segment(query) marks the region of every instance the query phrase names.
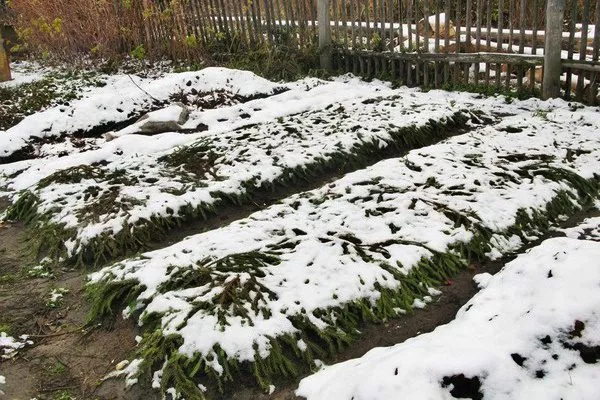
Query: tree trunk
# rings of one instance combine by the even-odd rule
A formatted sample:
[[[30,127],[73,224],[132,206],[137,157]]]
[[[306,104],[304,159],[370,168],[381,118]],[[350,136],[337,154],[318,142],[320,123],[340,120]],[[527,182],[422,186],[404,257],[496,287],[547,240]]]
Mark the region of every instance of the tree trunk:
[[[2,33],[0,30],[0,82],[11,80],[11,75],[9,61],[8,54],[4,47],[4,41],[2,37]]]

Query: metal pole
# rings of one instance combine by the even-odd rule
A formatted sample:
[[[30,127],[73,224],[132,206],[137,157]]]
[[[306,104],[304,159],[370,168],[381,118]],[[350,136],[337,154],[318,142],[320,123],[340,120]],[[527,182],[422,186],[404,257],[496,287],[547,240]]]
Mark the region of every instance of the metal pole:
[[[545,47],[542,92],[542,98],[545,100],[551,98],[555,98],[560,97],[560,78],[562,73],[561,54],[561,46],[564,14],[565,4],[565,0],[548,0],[547,4],[546,15]]]
[[[323,70],[332,71],[332,44],[331,35],[330,12],[330,0],[318,0],[318,7],[317,14],[319,30],[319,42],[320,64]]]

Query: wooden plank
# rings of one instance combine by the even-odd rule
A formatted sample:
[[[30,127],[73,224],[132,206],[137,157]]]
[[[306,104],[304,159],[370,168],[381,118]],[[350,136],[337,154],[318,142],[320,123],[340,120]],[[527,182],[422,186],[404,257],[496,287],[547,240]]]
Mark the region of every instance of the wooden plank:
[[[539,24],[538,17],[538,12],[533,13],[534,18],[533,23],[533,37],[532,50],[532,54],[537,55],[537,36]],[[535,90],[535,86],[536,72],[534,68],[530,72],[530,82],[532,94]],[[533,9],[536,10],[538,9],[538,0],[533,0]]]
[[[594,72],[600,72],[600,64],[596,61],[590,61],[568,60],[561,60],[561,64],[563,68],[570,68],[578,70]]]
[[[251,5],[251,9],[254,26],[254,30],[256,35],[257,41],[257,45],[261,45],[265,43],[265,38],[262,32],[263,30],[262,17],[260,7],[260,0],[254,0],[250,3]]]
[[[333,13],[334,23],[334,33],[335,41],[336,43],[340,43],[340,29],[339,22],[340,18],[339,14],[339,1],[337,0],[331,0],[331,8]]]
[[[382,40],[384,45],[387,38],[386,29],[385,25],[386,19],[385,13],[386,5],[386,0],[379,0],[380,20],[380,35]],[[385,45],[381,47],[385,48]],[[385,70],[385,67],[383,67],[383,70]]]
[[[368,0],[364,0],[365,5],[363,5],[363,11],[365,15],[366,24],[369,29],[366,30],[367,34],[366,35],[366,48],[370,50],[371,48],[371,37],[369,31],[370,33],[370,1]],[[362,43],[362,35],[363,31],[361,33],[361,45]],[[362,27],[362,22],[361,25]],[[369,65],[370,67],[370,62]]]
[[[418,53],[421,47],[420,42],[420,35],[418,27],[418,22],[420,18],[418,5],[423,3],[421,1],[417,0],[413,4],[412,11],[413,9],[413,17],[411,22],[415,24],[415,49]],[[421,79],[421,64],[417,61],[415,64],[415,85],[420,85]]]
[[[290,32],[294,35],[295,41],[296,43],[298,40],[296,36],[297,32],[296,27],[296,14],[295,10],[296,4],[294,1],[284,0],[282,0],[286,7],[286,14],[288,15],[288,19],[290,28]]]
[[[395,46],[394,45],[395,32],[394,25],[394,0],[387,0],[388,9],[389,33],[388,31],[389,39],[389,51],[394,51]],[[396,68],[395,67],[395,62],[392,66],[392,67],[395,73]]]
[[[262,0],[263,2],[264,17],[266,21],[266,30],[267,38],[268,42],[272,45],[274,43],[273,32],[273,28],[272,21],[273,21],[271,13],[271,4],[272,0]],[[261,0],[254,0],[255,1],[261,2]]]
[[[555,98],[560,97],[560,77],[562,72],[561,55],[561,51],[560,47],[555,45],[560,39],[562,35],[562,26],[564,15],[565,0],[548,0],[546,11],[546,40],[544,56],[544,73],[542,89],[542,95],[543,99]]]
[[[357,41],[360,49],[363,49],[365,45],[363,25],[362,23],[363,19],[364,12],[364,8],[363,6],[364,0],[356,0],[357,4],[356,17],[357,17],[358,31]],[[364,65],[364,60],[360,57],[361,69],[361,75],[362,73],[362,68]]]
[[[344,27],[343,34],[343,43],[344,49],[348,49],[348,28],[347,30],[348,22],[347,7],[348,3],[347,0],[342,0],[341,3],[341,10],[342,26]]]
[[[296,19],[298,27],[298,32],[297,32],[299,40],[299,44],[302,49],[304,46],[306,35],[307,34],[306,25],[307,21],[305,9],[305,0],[295,0],[297,5],[296,10],[296,14],[297,18]]]
[[[445,0],[445,19],[446,17],[445,24],[445,52],[449,54],[450,40],[450,26],[449,22],[450,20],[451,4],[451,0]],[[449,83],[450,79],[449,80],[450,70],[450,65],[447,60],[444,64],[444,83]]]
[[[229,6],[229,0],[220,0],[221,2],[223,12],[225,17],[228,35],[230,35],[230,40],[232,40],[235,36],[236,38],[236,22],[233,17],[233,14]]]
[[[587,54],[587,40],[588,34],[589,22],[591,18],[591,0],[585,0],[584,2],[582,26],[580,52],[579,57],[579,61],[586,60]],[[576,91],[576,99],[579,101],[583,101],[584,97],[585,83],[585,77],[583,73],[579,73],[578,76]]]
[[[440,21],[440,17],[441,1],[437,0],[435,2],[435,26],[434,30],[435,34],[435,53],[440,53],[440,27],[441,29]],[[440,78],[441,80],[440,73],[440,63],[436,62],[435,64],[434,79],[434,84],[437,89],[441,86]]]
[[[412,30],[413,12],[413,0],[408,0],[407,14],[408,34],[408,51],[410,52],[414,51],[413,44]],[[449,1],[451,0],[446,0]]]
[[[595,34],[593,42],[592,61],[598,64],[600,53],[600,0],[596,0],[595,11]],[[595,72],[592,76],[592,80],[590,88],[588,103],[595,106],[598,102],[597,96],[599,85],[600,76],[600,72]]]
[[[460,37],[461,17],[460,10],[461,0],[456,0],[455,18],[456,32],[457,30],[456,39],[456,43],[455,50],[456,54],[459,54],[461,45]],[[453,71],[454,77],[454,83],[461,83],[461,69],[459,65],[455,63]]]
[[[253,10],[252,5],[244,0],[239,0],[243,2],[241,5],[242,7],[243,14],[245,14],[249,40],[249,48],[253,49],[257,47],[257,43],[259,42],[258,33],[256,29],[255,19],[253,17]]]
[[[502,35],[504,19],[503,8],[504,10],[504,0],[498,0],[498,19],[497,50],[498,52],[502,52]],[[501,85],[501,64],[497,63],[495,71],[495,84],[497,89],[500,89]]]
[[[524,54],[524,48],[525,44],[524,40],[525,30],[525,23],[526,3],[524,0],[520,0],[520,4],[519,23],[520,27],[519,34],[519,49],[518,54]],[[522,66],[518,66],[517,87],[517,93],[522,91],[523,84],[524,70]]]
[[[576,28],[577,5],[577,1],[573,0],[571,2],[569,24],[569,47],[567,57],[568,60],[573,60],[574,52],[574,40]],[[571,98],[573,72],[571,68],[566,69],[565,99],[569,99]]]
[[[476,50],[478,53],[481,49],[481,39],[482,23],[482,19],[483,7],[482,0],[477,0],[476,7]],[[475,85],[479,85],[480,65],[478,62],[475,66]],[[523,0],[522,2],[524,5],[525,3]]]
[[[208,38],[207,33],[205,27],[205,23],[203,20],[203,14],[200,9],[199,7],[200,7],[198,0],[191,0],[190,2],[194,8],[195,18],[196,16],[195,21],[197,25],[200,32],[201,37],[200,38],[202,41],[203,45],[207,45]]]
[[[320,62],[321,68],[326,71],[332,71],[332,59],[331,36],[330,11],[330,0],[318,0],[318,19],[319,41]]]
[[[424,33],[424,42],[425,52],[429,52],[429,29],[428,25],[429,17],[429,10],[428,1],[423,1],[423,10],[424,28],[425,26]],[[428,88],[429,85],[429,71],[428,64],[424,62],[423,69],[423,85]]]
[[[472,0],[467,0],[466,9],[465,21],[466,31],[466,45],[468,49],[472,48],[471,43],[471,30],[472,4]],[[464,80],[465,84],[469,84],[469,79],[470,65],[465,65],[463,72],[464,74]],[[467,50],[465,51],[471,51]]]
[[[356,14],[357,0],[351,0],[350,2],[351,8],[350,8],[351,30],[351,38],[352,48],[356,50],[357,38],[357,30],[355,29],[356,23]],[[355,57],[354,56],[353,61],[356,65],[357,61]]]
[[[287,15],[285,3],[282,4],[281,0],[273,0],[276,14],[277,24],[278,29],[282,37],[286,36],[286,40],[291,40],[289,33],[289,28],[290,28],[288,20]]]
[[[492,3],[491,5],[492,0],[487,0],[486,17],[486,28],[487,35],[486,44],[488,49],[492,48],[491,47],[491,31],[492,9]],[[485,84],[487,87],[490,83],[491,67],[490,63],[486,63]]]
[[[398,43],[400,52],[404,51],[404,35],[403,28],[404,20],[403,15],[404,11],[403,2],[405,0],[398,0],[399,32],[398,31],[399,37]],[[401,72],[400,76],[403,76]],[[399,67],[402,69],[402,66]]]
[[[509,31],[508,48],[508,52],[512,52],[513,40],[513,10],[514,0],[508,0],[508,23]],[[511,65],[507,63],[506,68],[506,89],[510,91],[511,85]]]
[[[544,56],[534,56],[525,54],[493,53],[482,52],[476,53],[417,53],[385,53],[381,56],[391,59],[401,60],[413,62],[425,62],[446,61],[458,63],[473,63],[477,62],[484,63],[509,63],[517,65],[519,64],[527,66],[539,66],[544,64]],[[363,50],[354,50],[349,53],[365,57],[374,53]],[[573,64],[579,67],[592,69],[597,67],[591,62],[587,63]]]

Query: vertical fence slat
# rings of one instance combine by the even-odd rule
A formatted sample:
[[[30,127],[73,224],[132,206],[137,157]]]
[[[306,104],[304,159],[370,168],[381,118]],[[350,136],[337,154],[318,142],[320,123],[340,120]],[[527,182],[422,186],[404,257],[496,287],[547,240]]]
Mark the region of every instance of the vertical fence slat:
[[[585,0],[584,4],[583,13],[584,18],[582,22],[581,38],[580,43],[580,51],[579,58],[581,61],[586,60],[587,56],[587,43],[589,23],[591,11],[590,8],[591,4],[591,0]],[[583,70],[578,70],[578,76],[576,92],[576,98],[578,101],[582,101],[584,97],[585,83],[585,74]]]
[[[413,0],[408,0],[407,14],[408,40],[408,51],[410,52],[414,51],[413,45],[412,24],[412,16],[413,4]]]
[[[577,6],[577,0],[571,0],[571,6],[569,10],[569,28],[568,49],[567,60],[573,60],[575,43],[574,42],[576,26]],[[571,68],[567,68],[566,73],[565,94],[565,98],[570,99],[572,90],[572,84],[573,72]]]
[[[593,43],[592,57],[592,61],[597,62],[599,61],[600,51],[600,0],[596,0],[595,9],[595,16],[594,20],[595,28],[595,33]],[[589,100],[588,100],[591,105],[596,105],[598,102],[599,74],[598,72],[593,72],[591,85],[590,84]]]
[[[318,0],[318,10],[317,14],[319,35],[319,46],[321,69],[328,71],[332,70],[331,36],[330,11],[330,0]]]
[[[429,8],[428,3],[426,0],[423,4],[423,13],[424,43],[425,52],[429,54],[429,40],[430,36],[429,34],[430,30],[429,23]],[[425,87],[429,87],[429,71],[428,64],[429,63],[425,62],[423,68],[423,83]]]
[[[435,3],[435,43],[434,45],[435,49],[435,53],[440,53],[440,7],[441,3],[440,0],[436,0]],[[436,88],[440,88],[440,70],[439,72],[440,63],[436,61],[435,65],[434,78],[434,84]]]
[[[394,44],[395,35],[394,20],[394,0],[387,0],[388,10],[388,17],[389,25],[388,30],[389,44],[388,49],[393,52],[395,47]],[[392,62],[393,74],[395,71],[395,62]]]
[[[486,44],[486,51],[490,51],[491,47],[491,39],[492,33],[491,29],[492,15],[492,9],[491,0],[487,0],[486,17],[486,29],[487,33]],[[490,83],[491,69],[491,64],[486,62],[485,84],[487,87]]]
[[[451,0],[445,0],[445,53],[450,53],[450,22],[451,4]],[[450,66],[448,60],[444,64],[444,82],[449,84],[450,79],[449,74],[450,76]],[[455,34],[456,36],[456,31]]]
[[[339,7],[339,1],[337,0],[331,0],[331,5],[330,5],[334,20],[333,23],[334,27],[334,31],[335,43],[340,43],[340,29],[339,22],[340,18]]]
[[[482,11],[483,13],[482,4],[482,0],[477,0],[476,7],[476,39],[475,50],[480,53],[481,49],[481,43],[482,21]],[[479,85],[480,73],[480,63],[476,63],[474,68],[475,72],[475,85]]]
[[[404,22],[403,14],[404,10],[403,3],[404,0],[398,0],[398,10],[399,30],[398,34],[399,36],[398,41],[399,51],[402,52],[404,51]]]
[[[504,0],[498,0],[498,16],[497,39],[497,52],[502,52],[502,38],[504,18],[503,12],[504,6]],[[498,63],[497,62],[496,67],[495,85],[499,89],[501,85],[502,64]]]
[[[466,35],[466,50],[464,51],[470,52],[472,51],[471,32],[472,3],[472,0],[467,0],[465,17]],[[471,64],[465,64],[464,69],[464,80],[465,84],[469,84],[469,76],[470,72]]]
[[[508,44],[507,53],[513,53],[513,28],[514,30],[513,23],[513,6],[514,0],[508,0],[508,25],[509,31],[508,40]],[[507,62],[506,67],[506,89],[510,91],[511,85],[511,64]]]
[[[341,15],[342,21],[341,21],[343,29],[342,28],[343,40],[343,44],[344,50],[348,50],[348,28],[347,3],[348,5],[347,0],[342,0],[341,3]]]
[[[525,40],[525,23],[526,3],[524,0],[520,0],[519,23],[519,48],[518,50],[519,54],[524,54]],[[517,75],[517,92],[522,92],[523,82],[524,69],[522,64],[519,64]]]
[[[456,19],[456,41],[455,52],[457,55],[462,51],[460,50],[461,44],[461,25],[462,27],[461,21],[460,10],[461,0],[457,0],[456,3],[455,17]],[[461,82],[461,66],[457,61],[454,65],[454,69],[453,73],[454,73],[453,83],[457,84]]]
[[[355,29],[356,21],[356,14],[357,14],[356,10],[356,6],[357,0],[351,0],[350,14],[351,24],[351,35],[352,49],[356,51],[357,37],[357,30]],[[356,61],[355,63],[356,58],[354,56],[353,59],[353,65],[356,65]],[[358,29],[360,32],[360,27]]]
[[[411,22],[415,24],[415,51],[419,52],[421,47],[420,44],[420,36],[419,32],[418,23],[420,17],[418,4],[422,2],[415,0],[415,4],[413,4],[413,18]],[[419,85],[421,81],[421,67],[420,62],[416,61],[415,64],[415,85]]]
[[[534,9],[533,17],[533,21],[532,44],[532,54],[537,55],[538,39],[538,33],[539,21],[537,9],[538,9],[538,0],[533,0],[533,11]],[[536,78],[536,69],[534,66],[531,70],[530,76],[531,90],[533,94],[535,90]]]
[[[265,24],[266,22],[266,30],[267,40],[270,44],[274,44],[273,33],[273,21],[271,13],[271,0],[262,0],[264,1],[263,5]]]
[[[362,9],[365,14],[366,26],[366,48],[371,51],[371,33],[370,33],[372,28],[370,22],[370,4],[369,0],[363,0],[362,2],[365,4]],[[362,36],[361,34],[361,38],[362,40]],[[362,21],[362,17],[361,20]],[[362,22],[361,23],[362,26]]]
[[[556,44],[562,42],[562,34],[564,15],[564,10],[565,0],[548,0],[546,11],[544,63],[544,74],[542,86],[542,95],[543,99],[560,97],[560,78],[562,70],[561,55],[561,46]]]

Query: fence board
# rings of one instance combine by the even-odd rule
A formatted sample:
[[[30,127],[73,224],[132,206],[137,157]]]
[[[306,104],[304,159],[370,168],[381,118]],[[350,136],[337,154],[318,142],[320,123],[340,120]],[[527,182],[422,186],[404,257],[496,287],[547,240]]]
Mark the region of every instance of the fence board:
[[[587,56],[587,42],[589,22],[586,18],[583,22],[581,33],[580,48],[579,60],[585,60]],[[585,75],[583,71],[579,71],[578,76],[576,91],[576,100],[582,101],[584,97],[585,83]],[[585,0],[584,2],[583,15],[590,15],[591,0]]]
[[[541,58],[539,50],[547,41],[545,8],[548,0],[330,0],[328,17],[332,20],[325,31],[332,34],[335,51],[334,58],[337,68],[370,76],[376,75],[397,78],[405,84],[441,87],[445,84],[490,84],[499,88],[536,91],[540,86],[541,63],[532,61]],[[151,54],[191,59],[201,54],[192,43],[219,51],[248,51],[266,46],[290,45],[303,49],[317,44],[317,7],[320,0],[196,0],[158,1],[141,0],[125,12],[120,1],[113,2],[116,16],[122,25],[132,25],[131,32],[114,45],[126,51],[142,43]],[[572,95],[578,100],[597,101],[600,35],[590,36],[587,29],[592,25],[600,26],[600,0],[569,0],[564,20],[567,30],[557,42],[564,52],[562,67],[566,74],[562,89],[566,98]]]
[[[593,42],[592,61],[597,64],[599,60],[600,54],[600,33],[599,29],[600,25],[600,0],[597,0],[595,7],[595,16],[594,20],[595,28],[595,33]],[[598,104],[598,93],[600,76],[600,72],[594,72],[592,75],[588,102],[593,105]]]

